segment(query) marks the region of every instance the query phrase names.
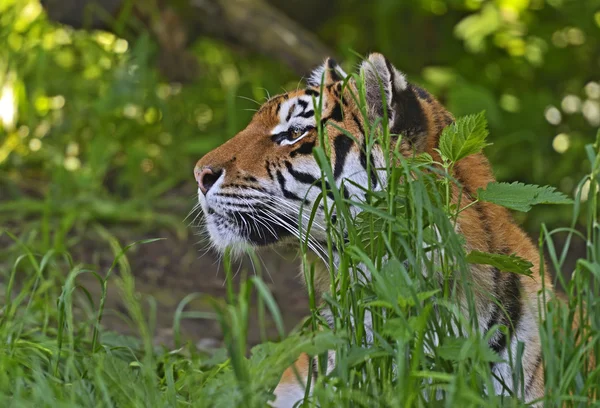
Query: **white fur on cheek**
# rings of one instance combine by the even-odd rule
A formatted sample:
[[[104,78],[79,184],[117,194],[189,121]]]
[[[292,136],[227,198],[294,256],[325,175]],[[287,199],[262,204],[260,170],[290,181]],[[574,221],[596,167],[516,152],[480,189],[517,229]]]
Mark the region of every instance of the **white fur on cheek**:
[[[225,222],[220,218],[218,222],[216,218],[223,217],[221,214],[226,209],[215,194],[220,191],[224,180],[225,171],[223,174],[215,183],[205,196],[199,188],[198,191],[198,200],[204,214],[206,222],[205,226],[210,238],[213,247],[220,252],[224,252],[227,248],[231,248],[234,256],[244,252],[249,244],[243,236],[241,229],[230,220]],[[209,214],[209,209],[213,209],[215,214]]]
[[[198,200],[202,209],[203,213],[207,213],[207,209],[208,211],[206,200],[204,195],[200,189],[199,187],[197,191],[198,196]]]

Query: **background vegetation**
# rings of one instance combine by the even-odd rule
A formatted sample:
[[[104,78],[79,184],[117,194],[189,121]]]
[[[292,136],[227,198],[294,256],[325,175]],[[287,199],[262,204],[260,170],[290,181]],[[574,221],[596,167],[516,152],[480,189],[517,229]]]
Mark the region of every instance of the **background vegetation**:
[[[202,154],[233,135],[246,124],[256,104],[243,98],[262,101],[266,95],[297,87],[300,75],[308,73],[308,63],[296,70],[286,64],[285,56],[262,57],[251,50],[203,35],[190,41],[185,55],[193,59],[198,72],[189,79],[163,61],[178,61],[155,26],[162,24],[171,36],[178,35],[165,10],[156,5],[154,26],[134,36],[131,31],[140,24],[136,15],[116,15],[105,25],[127,37],[129,41],[101,31],[77,30],[50,21],[37,1],[6,0],[1,7],[1,50],[2,118],[0,157],[3,196],[14,202],[34,197],[48,199],[64,208],[89,199],[97,211],[85,210],[75,218],[91,220],[102,218],[136,218],[165,206],[165,192],[189,181],[190,167]],[[298,1],[286,6],[291,19],[301,10],[301,21],[350,70],[358,61],[355,52],[382,51],[415,81],[436,93],[457,116],[486,110],[494,146],[487,150],[499,179],[554,185],[571,195],[583,168],[582,145],[592,140],[600,121],[600,43],[600,2],[596,0],[500,0],[496,1],[458,0],[380,1],[370,3],[343,1],[308,11]],[[566,220],[565,210],[540,210],[525,222],[533,232],[544,221]],[[18,205],[16,213],[35,212],[30,206]],[[169,217],[150,217],[156,222],[168,222]],[[322,57],[320,48],[313,57],[315,64]],[[178,213],[171,220],[179,225],[182,213]]]
[[[600,122],[600,0],[503,0],[333,1],[325,5],[318,1],[195,1],[196,10],[184,1],[154,2],[103,1],[94,12],[78,13],[59,1],[38,1],[6,0],[0,3],[0,152],[0,237],[0,264],[4,305],[0,330],[11,349],[3,363],[37,384],[35,400],[50,406],[54,398],[85,406],[82,394],[103,401],[149,401],[156,406],[198,400],[182,388],[211,378],[223,367],[224,353],[208,361],[198,350],[219,345],[224,335],[216,322],[191,318],[211,317],[212,304],[199,295],[185,298],[196,313],[182,307],[180,301],[193,290],[225,297],[224,274],[215,275],[214,256],[203,254],[186,216],[194,204],[193,165],[200,156],[244,127],[258,103],[270,94],[297,87],[301,76],[328,54],[335,55],[350,72],[359,61],[357,55],[380,50],[413,80],[435,93],[457,116],[486,110],[490,131],[488,153],[499,180],[553,185],[571,197],[580,192],[582,204],[587,200],[591,183],[577,185],[590,166],[584,145],[592,143]],[[239,333],[241,349],[291,328],[308,310],[309,300],[295,280],[295,267],[269,253],[263,255],[265,278],[282,308],[283,317],[259,324],[265,317],[260,310],[250,314],[250,333]],[[552,206],[515,214],[535,238],[543,221],[552,227],[571,223],[572,209]],[[142,342],[104,331],[101,343],[93,338],[99,311],[107,308],[102,323],[123,333],[135,333]],[[108,272],[121,247],[137,240],[157,237],[168,239],[134,247],[116,263],[120,279]],[[266,362],[258,356],[247,378],[257,375],[266,364],[274,368],[260,386],[272,381],[286,361]],[[15,384],[4,378],[4,397],[29,389],[30,383]],[[569,254],[590,256],[584,241],[573,241]],[[589,234],[590,218],[582,213],[573,226]],[[187,340],[207,337],[219,340],[178,349]],[[92,370],[108,372],[108,377],[78,375],[88,363]],[[91,300],[71,309],[73,296]],[[315,353],[338,341],[327,337]],[[574,258],[568,267],[553,265],[568,275],[573,270]],[[158,343],[170,346],[164,353],[153,354]],[[78,392],[61,394],[63,382]],[[118,358],[92,352],[100,347]],[[139,305],[137,290],[147,294]],[[157,380],[165,387],[153,392]],[[557,391],[569,394],[569,384]]]

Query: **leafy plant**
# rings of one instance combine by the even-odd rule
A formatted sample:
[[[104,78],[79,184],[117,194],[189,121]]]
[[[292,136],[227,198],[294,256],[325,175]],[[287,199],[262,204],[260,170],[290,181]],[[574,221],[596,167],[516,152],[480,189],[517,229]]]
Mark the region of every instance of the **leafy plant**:
[[[513,210],[526,212],[530,210],[533,205],[544,204],[571,204],[574,202],[562,193],[557,192],[555,188],[547,186],[542,187],[534,185],[527,185],[518,182],[508,183],[500,183],[494,182],[489,184],[485,189],[479,189],[477,195],[479,200],[490,202],[506,207]]]

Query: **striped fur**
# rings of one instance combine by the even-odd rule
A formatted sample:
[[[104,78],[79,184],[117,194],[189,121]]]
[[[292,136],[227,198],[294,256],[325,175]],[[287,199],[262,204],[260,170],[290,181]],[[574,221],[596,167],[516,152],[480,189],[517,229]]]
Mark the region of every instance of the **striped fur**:
[[[322,105],[322,121],[328,128],[334,178],[339,185],[345,179],[376,189],[385,189],[385,174],[368,173],[366,168],[383,167],[384,153],[376,145],[369,158],[365,152],[365,124],[357,106],[349,93],[355,86],[351,79],[347,88],[342,85],[346,75],[331,58],[310,77],[307,88],[276,96],[265,103],[255,115],[246,128],[226,143],[204,156],[196,165],[195,173],[200,184],[199,200],[206,217],[207,229],[213,245],[220,251],[228,247],[241,250],[246,246],[258,246],[286,242],[298,242],[300,206],[304,206],[305,222],[320,191],[317,181],[320,177],[320,169],[312,155],[312,150],[318,143],[314,110]],[[467,249],[518,255],[534,263],[532,279],[481,265],[473,267],[472,274],[476,286],[493,295],[495,301],[483,295],[475,299],[481,332],[485,333],[497,323],[510,327],[510,338],[498,331],[491,338],[490,347],[507,361],[509,352],[516,354],[517,340],[525,343],[523,362],[526,388],[522,399],[530,401],[543,397],[543,367],[538,330],[538,292],[542,289],[536,248],[525,234],[514,222],[506,209],[487,203],[477,203],[459,214],[457,230],[465,237]],[[365,80],[367,103],[371,121],[387,112],[391,133],[402,134],[400,151],[409,156],[414,150],[427,152],[439,161],[436,148],[442,129],[453,122],[453,117],[433,96],[420,87],[413,85],[380,54],[372,54],[361,64],[361,72]],[[453,176],[463,185],[462,198],[456,189],[452,200],[464,206],[472,202],[476,191],[494,180],[487,159],[481,154],[475,154],[456,163]],[[275,392],[277,399],[274,406],[291,407],[304,393],[304,386],[287,370]],[[325,223],[323,211],[319,207],[315,223],[310,233],[309,246],[316,257],[324,258]],[[329,289],[329,275],[324,265],[316,276],[316,289],[322,293]],[[507,364],[497,363],[492,371],[510,387],[512,375]],[[306,377],[311,360],[302,355],[296,365],[301,376]],[[362,192],[351,183],[345,183],[345,193],[360,198]],[[211,170],[209,179],[200,177],[205,169]],[[338,129],[343,128],[354,136],[353,140]],[[499,382],[495,391],[503,392]]]

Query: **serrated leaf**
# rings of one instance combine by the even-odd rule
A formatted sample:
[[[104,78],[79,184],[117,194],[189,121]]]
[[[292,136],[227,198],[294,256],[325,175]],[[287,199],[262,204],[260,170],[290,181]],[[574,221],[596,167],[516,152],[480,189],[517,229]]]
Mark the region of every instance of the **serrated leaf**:
[[[477,251],[471,251],[466,258],[467,262],[474,264],[479,264],[490,265],[495,267],[502,271],[515,273],[529,276],[532,274],[531,267],[534,265],[529,261],[514,254],[509,255],[489,253]]]
[[[483,112],[475,115],[470,115],[460,118],[453,124],[444,129],[440,138],[439,146],[441,154],[452,162],[456,162],[468,156],[479,152],[489,144],[484,141],[488,135],[487,122]]]
[[[430,154],[425,152],[418,155],[414,157],[414,163],[419,164],[432,164],[434,160],[433,161],[433,157]]]
[[[479,201],[487,201],[511,209],[524,212],[529,211],[533,205],[542,204],[571,204],[574,202],[564,194],[549,186],[527,185],[519,182],[507,183],[490,182],[485,189],[479,188],[477,192]]]

